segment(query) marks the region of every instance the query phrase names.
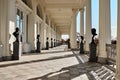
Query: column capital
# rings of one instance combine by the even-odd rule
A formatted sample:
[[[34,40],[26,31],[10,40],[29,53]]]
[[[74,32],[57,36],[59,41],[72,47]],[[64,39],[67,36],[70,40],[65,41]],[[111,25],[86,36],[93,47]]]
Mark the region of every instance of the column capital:
[[[78,9],[77,9],[73,8],[72,11],[74,15],[76,13],[80,10]]]
[[[80,8],[79,10],[80,12],[84,12],[84,8]]]

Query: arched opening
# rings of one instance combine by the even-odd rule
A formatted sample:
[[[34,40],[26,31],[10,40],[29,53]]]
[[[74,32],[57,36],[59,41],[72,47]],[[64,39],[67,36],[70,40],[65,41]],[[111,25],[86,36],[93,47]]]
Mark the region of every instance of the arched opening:
[[[22,0],[28,7],[32,9],[32,4],[31,0]]]
[[[46,23],[49,24],[48,21],[49,23],[48,19],[48,16],[46,14]]]
[[[68,38],[69,40],[69,35],[65,34],[63,34],[61,35],[62,43],[63,44],[67,44]]]
[[[42,19],[43,19],[42,10],[40,6],[39,4],[36,9],[38,9],[36,11],[38,12],[36,12],[38,16]]]

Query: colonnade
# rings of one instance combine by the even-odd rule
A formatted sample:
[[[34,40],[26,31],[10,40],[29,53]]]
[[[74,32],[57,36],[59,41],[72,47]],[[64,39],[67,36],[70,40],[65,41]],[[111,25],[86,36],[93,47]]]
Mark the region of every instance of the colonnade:
[[[49,19],[47,24],[46,21],[46,17],[47,15],[44,9],[42,10],[44,15],[41,16],[43,17],[38,16],[36,12],[37,8],[37,3],[32,0],[32,9],[25,6],[26,5],[22,3],[21,0],[15,1],[17,0],[0,0],[0,60],[1,58],[4,60],[8,60],[11,58],[12,48],[12,43],[15,39],[13,35],[12,34],[14,31],[17,25],[16,20],[16,15],[17,9],[19,9],[23,11],[23,19],[24,23],[23,24],[23,29],[24,27],[22,34],[24,39],[23,40],[24,44],[29,45],[30,45],[31,50],[35,50],[35,34],[40,34],[41,47],[44,48],[46,47],[46,38],[49,37],[49,42],[51,41],[50,39],[53,38],[53,42],[55,38],[55,40],[61,40],[61,32],[57,29],[55,24],[54,24],[50,18]],[[111,42],[111,25],[110,8],[110,0],[99,0],[99,35],[98,54],[98,61],[104,64],[107,58],[106,48],[106,44],[110,44]],[[91,0],[86,0],[86,30],[84,27],[84,13],[85,9],[83,8],[79,9],[80,11],[80,30],[80,34],[85,37],[85,42],[86,40],[85,46],[85,50],[88,51],[89,51],[89,44],[91,41],[91,30],[92,26],[91,11]],[[118,0],[118,15],[117,36],[117,51],[116,66],[117,64],[116,73],[116,80],[120,80],[120,40],[120,32],[119,34],[120,28],[120,1]],[[76,17],[78,10],[74,9],[72,9],[73,13],[70,29],[70,36],[71,48],[75,48],[77,47],[76,44]],[[38,30],[39,29],[36,33],[35,30],[34,26],[35,27],[36,25]],[[36,16],[40,17],[38,18],[38,20]],[[19,5],[23,5],[22,7]],[[26,47],[23,45],[22,45],[22,46]],[[84,31],[85,29],[85,33]],[[28,27],[25,27],[26,26]]]
[[[50,15],[47,15],[44,9],[41,10],[41,13],[42,17],[40,17],[37,13],[37,7],[38,3],[36,1],[30,0],[32,3],[32,9],[28,6],[23,3],[22,0],[0,0],[0,59],[5,60],[11,60],[12,53],[13,49],[13,42],[15,41],[15,37],[13,36],[13,32],[14,32],[16,27],[20,27],[20,32],[22,33],[18,35],[22,36],[20,38],[21,48],[22,52],[27,51],[31,51],[36,49],[35,42],[37,40],[36,38],[39,33],[40,36],[41,48],[46,48],[46,38],[49,37],[49,44],[51,40],[51,38],[55,39],[55,41],[58,40],[60,41],[61,39],[61,34],[59,30],[57,30],[55,25],[50,18],[50,16],[48,19],[49,22],[47,24],[46,19],[47,21],[46,16],[48,16]],[[18,26],[17,18],[19,18],[18,11],[20,12],[21,10],[20,21],[21,21],[19,25],[21,26]]]
[[[110,20],[111,22],[110,13],[110,0],[100,0],[99,3],[99,31],[98,36],[99,34],[99,39],[98,52],[99,62],[104,63],[106,62],[107,55],[106,50],[106,44],[110,44],[111,42],[111,29],[110,25],[111,27],[110,23],[111,24]],[[84,8],[79,9],[80,11],[80,35],[81,35],[85,37],[85,51],[88,52],[89,52],[89,43],[91,42],[92,34],[91,35],[92,22],[91,7],[91,0],[86,0],[86,6],[85,10]],[[72,21],[73,20],[71,24],[72,26],[71,25],[71,29],[70,33],[71,31],[70,37],[71,35],[70,41],[71,39],[71,46],[72,48],[76,48],[76,22],[74,21],[76,21],[75,17],[76,19],[76,14],[74,10],[73,12],[73,17]],[[85,34],[84,31],[84,13],[86,9],[86,19]],[[76,11],[77,13],[77,10]]]

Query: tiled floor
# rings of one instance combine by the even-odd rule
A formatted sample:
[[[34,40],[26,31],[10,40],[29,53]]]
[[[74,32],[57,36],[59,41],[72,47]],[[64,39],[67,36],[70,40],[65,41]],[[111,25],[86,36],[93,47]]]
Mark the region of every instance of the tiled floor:
[[[60,52],[57,52],[57,51],[53,53],[52,51],[51,53],[47,52],[42,54],[34,55],[27,55],[22,57],[21,60],[17,61],[13,61],[3,62],[0,63],[0,80],[95,80],[93,76],[90,73],[91,70],[93,70],[93,71],[101,67],[103,65],[96,63],[91,63],[87,62],[87,59],[86,55],[79,55],[78,52],[75,51],[74,54],[72,51],[68,51],[62,52],[65,50],[60,48],[62,47],[61,46],[56,49],[54,48],[52,49],[57,50]],[[61,51],[58,50],[60,49],[62,50]],[[63,47],[65,48],[65,46]],[[20,64],[17,64],[18,63]],[[5,66],[2,66],[3,65]]]

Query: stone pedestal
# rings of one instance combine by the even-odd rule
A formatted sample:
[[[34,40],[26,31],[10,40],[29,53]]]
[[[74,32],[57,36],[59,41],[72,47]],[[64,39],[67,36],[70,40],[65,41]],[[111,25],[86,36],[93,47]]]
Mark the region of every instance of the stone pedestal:
[[[84,43],[82,41],[80,44],[80,54],[84,54]]]
[[[56,42],[54,42],[54,47],[56,47]]]
[[[39,53],[41,52],[40,47],[40,41],[37,41],[37,48],[36,52],[40,52]]]
[[[47,40],[46,45],[46,50],[49,50],[49,42]]]
[[[70,39],[68,39],[68,44],[67,42],[68,46],[68,49],[72,48],[70,46]]]
[[[19,60],[19,54],[20,56],[19,51],[19,42],[13,42],[13,49],[12,60]]]
[[[91,43],[89,44],[90,50],[90,55],[89,62],[97,62],[98,58],[96,55],[97,45],[95,43]]]
[[[53,41],[51,41],[51,48],[53,48]]]
[[[2,57],[3,51],[3,46],[0,42],[0,61],[2,61]]]

